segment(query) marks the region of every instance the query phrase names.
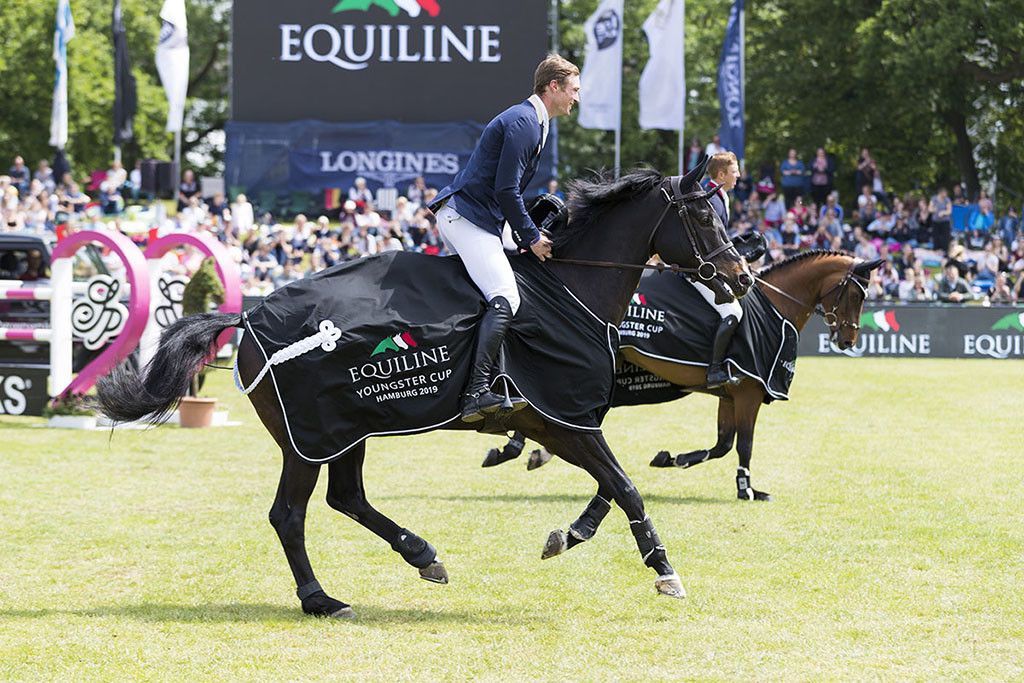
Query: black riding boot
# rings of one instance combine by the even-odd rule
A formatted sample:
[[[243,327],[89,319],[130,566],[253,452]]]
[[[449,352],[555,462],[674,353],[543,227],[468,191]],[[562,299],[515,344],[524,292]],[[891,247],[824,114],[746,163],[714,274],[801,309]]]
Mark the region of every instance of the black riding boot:
[[[465,422],[476,422],[484,419],[485,414],[492,414],[498,412],[506,402],[506,397],[490,391],[491,377],[504,337],[513,317],[511,306],[505,298],[499,296],[490,301],[479,324],[477,343],[471,369],[471,375],[462,403],[461,419]],[[526,401],[520,398],[512,398],[510,408],[506,407],[507,412],[513,412],[526,406]]]
[[[717,329],[712,348],[712,356],[707,375],[707,388],[717,388],[726,384],[737,384],[740,379],[730,375],[727,365],[723,362],[731,340],[738,326],[739,319],[731,314],[722,319]]]

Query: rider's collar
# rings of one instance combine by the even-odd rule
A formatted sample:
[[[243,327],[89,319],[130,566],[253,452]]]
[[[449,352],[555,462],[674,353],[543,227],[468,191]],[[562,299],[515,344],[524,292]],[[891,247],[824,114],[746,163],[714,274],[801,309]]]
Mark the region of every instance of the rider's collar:
[[[532,94],[528,99],[536,111],[539,123],[542,125],[543,133],[542,145],[546,142],[546,138],[549,128],[549,116],[546,107],[538,94]]]

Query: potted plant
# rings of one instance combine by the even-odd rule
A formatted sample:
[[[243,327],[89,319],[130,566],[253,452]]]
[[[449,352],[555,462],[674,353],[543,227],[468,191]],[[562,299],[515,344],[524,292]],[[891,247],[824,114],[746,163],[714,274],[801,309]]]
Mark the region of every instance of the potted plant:
[[[184,288],[182,295],[182,311],[185,316],[209,312],[224,301],[224,290],[223,285],[216,271],[215,261],[211,258],[206,258]],[[194,376],[187,396],[182,399],[179,405],[179,425],[184,428],[209,427],[216,407],[217,398],[203,398],[198,395],[204,383],[207,370],[204,368]]]
[[[97,417],[95,411],[85,396],[81,394],[66,394],[55,398],[43,409],[42,416],[48,418],[48,427],[78,429],[95,429],[97,425]]]

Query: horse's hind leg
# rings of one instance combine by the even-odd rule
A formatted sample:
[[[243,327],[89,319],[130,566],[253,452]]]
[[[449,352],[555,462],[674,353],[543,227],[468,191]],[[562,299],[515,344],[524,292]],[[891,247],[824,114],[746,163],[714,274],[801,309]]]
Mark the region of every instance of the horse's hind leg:
[[[720,458],[727,454],[732,448],[736,431],[736,414],[734,402],[731,398],[721,398],[719,402],[717,423],[718,439],[715,445],[710,449],[703,449],[687,452],[674,457],[667,451],[660,451],[649,464],[653,467],[674,467],[687,468],[714,459]]]
[[[384,540],[410,564],[418,569],[422,579],[443,584],[448,583],[448,575],[442,563],[438,560],[435,548],[416,534],[398,525],[375,509],[368,501],[365,494],[362,469],[365,455],[365,444],[358,444],[336,461],[330,462],[327,496],[327,503],[333,508],[347,515]]]
[[[486,468],[495,466],[516,458],[520,456],[525,446],[525,436],[520,432],[516,431],[501,450],[492,447],[488,452],[481,466]]]
[[[548,559],[592,538],[600,525],[611,508],[612,493],[610,489],[604,489],[599,487],[598,491],[579,518],[570,525],[568,531],[559,529],[551,532],[542,554],[542,559]]]
[[[353,616],[351,608],[346,604],[330,597],[324,592],[314,576],[305,547],[304,526],[307,504],[316,484],[320,466],[305,462],[292,452],[285,451],[283,468],[275,500],[269,514],[270,522],[279,536],[297,585],[297,595],[301,601],[304,612],[315,616],[345,618]]]

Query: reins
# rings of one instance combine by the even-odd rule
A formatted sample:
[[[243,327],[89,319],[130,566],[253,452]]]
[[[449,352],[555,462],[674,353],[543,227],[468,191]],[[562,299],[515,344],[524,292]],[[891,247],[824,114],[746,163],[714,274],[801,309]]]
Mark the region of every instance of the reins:
[[[814,305],[812,311],[823,318],[830,331],[830,336],[835,337],[838,333],[839,329],[843,327],[849,327],[857,331],[860,327],[859,323],[852,323],[848,321],[839,321],[837,311],[844,291],[850,282],[857,284],[863,292],[866,298],[867,292],[866,288],[854,273],[856,261],[850,264],[848,271],[844,277],[820,296],[819,300]],[[800,300],[759,276],[755,275],[755,280],[761,284],[801,307],[806,308],[808,304]],[[822,302],[837,289],[840,290],[830,311],[825,311]]]
[[[633,270],[654,270],[660,273],[667,271],[678,273],[693,274],[705,282],[713,280],[717,275],[717,267],[709,260],[734,246],[732,241],[727,239],[723,244],[706,255],[701,254],[700,246],[695,230],[691,224],[686,202],[707,199],[709,193],[701,191],[681,194],[680,186],[681,178],[677,176],[666,180],[671,192],[664,181],[661,187],[662,196],[666,199],[666,205],[654,225],[648,240],[649,252],[655,236],[670,208],[676,207],[694,255],[699,262],[698,267],[694,268],[662,263],[652,264],[634,264],[609,261],[598,261],[550,257],[545,260],[574,265]]]

